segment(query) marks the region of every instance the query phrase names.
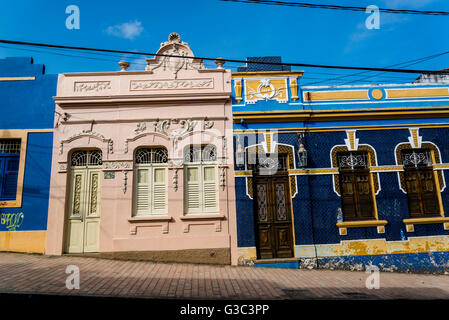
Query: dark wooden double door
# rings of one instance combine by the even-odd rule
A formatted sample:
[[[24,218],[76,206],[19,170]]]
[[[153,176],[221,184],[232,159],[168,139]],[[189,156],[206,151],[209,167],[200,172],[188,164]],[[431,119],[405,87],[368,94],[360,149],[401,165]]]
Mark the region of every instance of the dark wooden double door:
[[[259,259],[282,258],[289,258],[294,256],[293,251],[292,219],[291,208],[291,201],[288,176],[256,176],[254,177],[255,187],[254,189],[257,252]]]

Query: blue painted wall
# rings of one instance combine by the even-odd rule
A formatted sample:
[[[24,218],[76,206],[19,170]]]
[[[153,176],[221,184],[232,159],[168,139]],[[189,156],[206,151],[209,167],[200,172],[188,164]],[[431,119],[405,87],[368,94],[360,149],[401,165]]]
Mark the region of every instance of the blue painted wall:
[[[33,64],[32,57],[10,58],[0,59],[0,78],[11,77],[35,77],[35,80],[10,81],[0,81],[0,109],[1,113],[0,122],[0,130],[11,129],[52,129],[54,125],[54,102],[52,97],[56,95],[57,75],[46,75],[44,66],[40,64]],[[23,213],[23,219],[16,231],[31,230],[46,230],[47,221],[53,138],[53,132],[28,132],[22,203],[22,208],[0,208],[0,217],[6,217],[2,214]],[[7,231],[5,224],[0,224],[0,231]]]
[[[441,151],[441,163],[449,163],[449,117],[436,115],[432,117],[421,118],[404,115],[385,119],[380,118],[322,121],[311,120],[295,121],[285,116],[284,121],[272,121],[269,116],[286,115],[285,111],[322,111],[361,114],[367,109],[378,109],[392,108],[406,112],[409,107],[416,111],[433,106],[445,111],[449,102],[448,96],[430,97],[417,97],[396,99],[387,97],[386,89],[406,89],[447,88],[448,84],[390,84],[392,85],[312,87],[300,87],[298,92],[299,100],[280,103],[274,100],[260,100],[254,103],[245,103],[245,99],[239,102],[233,99],[233,111],[235,117],[247,117],[248,121],[234,121],[235,134],[241,137],[244,130],[250,135],[259,132],[257,143],[254,138],[251,144],[260,143],[262,130],[277,131],[277,142],[294,146],[295,152],[298,148],[297,132],[306,132],[303,141],[308,153],[308,168],[332,168],[330,150],[336,145],[345,145],[346,129],[357,129],[356,137],[360,144],[370,144],[376,151],[378,165],[396,165],[394,152],[397,144],[407,142],[410,135],[409,127],[419,127],[419,134],[423,140],[434,143]],[[295,245],[340,244],[342,240],[363,240],[384,239],[388,241],[400,241],[415,237],[425,237],[441,235],[449,235],[449,230],[444,230],[442,223],[414,225],[414,232],[407,232],[403,220],[409,218],[407,195],[400,189],[397,172],[380,172],[379,179],[381,189],[376,196],[379,220],[388,220],[384,233],[377,233],[377,227],[347,228],[347,235],[340,235],[337,226],[337,211],[341,206],[341,199],[334,191],[332,174],[316,174],[296,176],[298,193],[292,200],[294,220]],[[350,269],[357,264],[372,264],[394,265],[401,270],[412,271],[446,270],[447,252],[416,253],[369,256],[355,256],[319,258],[319,264]],[[246,194],[246,178],[236,177],[238,247],[256,247],[255,232],[254,203]],[[302,92],[337,91],[341,90],[368,90],[368,99],[363,100],[313,101],[304,101]],[[445,216],[449,218],[449,171],[443,170],[446,187],[441,194]],[[382,91],[384,96],[377,101],[370,93],[375,89]],[[395,126],[393,130],[380,130],[386,126]],[[245,88],[242,82],[242,98],[246,96]],[[248,139],[244,139],[244,147],[248,146]],[[289,86],[287,95],[291,98],[291,91]],[[239,74],[236,78],[245,78],[245,75]],[[256,121],[254,117],[261,117],[260,121]],[[236,146],[237,139],[233,139]]]
[[[408,209],[407,196],[399,188],[399,184],[396,172],[379,172],[381,189],[376,197],[379,219],[388,221],[384,234],[377,233],[376,227],[360,228],[347,228],[347,235],[341,236],[336,226],[337,209],[341,207],[341,198],[333,191],[333,180],[332,175],[319,175],[297,176],[298,193],[292,200],[294,215],[294,224],[296,245],[317,244],[336,244],[343,240],[382,239],[389,241],[396,241],[401,240],[401,229],[407,237],[414,237],[438,235],[449,235],[449,230],[444,230],[442,224],[415,225],[415,232],[408,233],[402,220],[410,218]],[[398,143],[407,142],[410,132],[406,130],[388,130],[387,139],[385,130],[375,130],[357,131],[357,136],[360,144],[369,144],[376,150],[378,165],[395,165],[394,148]],[[308,168],[331,168],[330,151],[333,146],[344,144],[345,132],[305,133],[305,147],[308,151]],[[254,231],[254,212],[253,202],[246,194],[245,178],[236,178],[236,183],[238,226],[238,245],[242,247],[255,246]],[[424,141],[429,141],[434,143],[440,148],[442,163],[449,163],[449,128],[440,128],[436,129],[423,129],[419,132]],[[449,216],[449,171],[444,171],[445,180],[447,186],[441,194],[446,216]],[[277,135],[279,143],[293,144],[297,148],[297,137],[295,133]]]

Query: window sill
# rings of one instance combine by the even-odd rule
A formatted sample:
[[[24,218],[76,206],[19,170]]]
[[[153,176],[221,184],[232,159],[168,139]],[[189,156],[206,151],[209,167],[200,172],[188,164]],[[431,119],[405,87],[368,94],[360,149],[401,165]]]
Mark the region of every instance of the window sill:
[[[129,222],[144,222],[149,221],[147,222],[160,221],[171,221],[173,217],[165,215],[156,216],[158,215],[155,215],[151,216],[139,216],[133,217],[128,219]]]
[[[443,223],[444,227],[444,230],[449,230],[449,218],[447,217],[424,217],[422,218],[418,218],[404,219],[403,221],[406,226],[407,233],[408,232],[414,232],[414,225],[417,224],[434,224]]]
[[[207,215],[203,214],[195,214],[197,215],[189,214],[191,215],[187,215],[180,217],[180,220],[186,221],[193,220],[220,220],[225,219],[225,215],[215,214],[211,214]]]
[[[18,201],[14,200],[1,200],[0,203],[0,208],[17,208],[21,207],[21,205]]]
[[[385,220],[363,220],[359,221],[340,222],[336,224],[339,229],[340,235],[346,235],[347,233],[347,228],[351,228],[370,227],[377,227],[377,232],[380,233],[384,233],[385,231],[385,226],[388,222]]]

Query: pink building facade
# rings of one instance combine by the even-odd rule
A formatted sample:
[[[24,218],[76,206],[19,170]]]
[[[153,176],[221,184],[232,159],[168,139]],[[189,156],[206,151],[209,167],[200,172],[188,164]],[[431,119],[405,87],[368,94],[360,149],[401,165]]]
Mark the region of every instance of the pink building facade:
[[[54,140],[46,246],[46,254],[51,255],[92,253],[103,256],[170,261],[230,264],[237,264],[236,222],[232,135],[231,72],[223,68],[220,60],[216,61],[217,68],[206,69],[201,59],[183,58],[179,56],[194,56],[187,43],[182,42],[178,34],[174,33],[161,46],[154,59],[147,59],[145,71],[126,71],[130,64],[120,61],[121,71],[107,72],[60,74],[58,80]]]

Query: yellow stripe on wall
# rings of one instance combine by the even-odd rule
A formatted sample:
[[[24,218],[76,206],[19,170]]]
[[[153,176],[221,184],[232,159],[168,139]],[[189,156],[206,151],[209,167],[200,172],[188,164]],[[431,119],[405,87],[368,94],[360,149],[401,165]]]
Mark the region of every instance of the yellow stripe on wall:
[[[336,91],[318,92],[304,91],[304,100],[308,101],[323,100],[350,100],[354,99],[361,100],[365,100],[369,99],[368,94],[368,90],[356,90],[350,91]]]
[[[387,98],[400,98],[421,97],[429,97],[444,96],[448,96],[449,94],[448,88],[425,88],[421,89],[387,89]]]
[[[0,77],[0,81],[18,81],[31,80],[35,80],[35,77]]]
[[[0,233],[0,251],[18,252],[31,253],[38,253],[45,254],[46,231],[5,231]]]

